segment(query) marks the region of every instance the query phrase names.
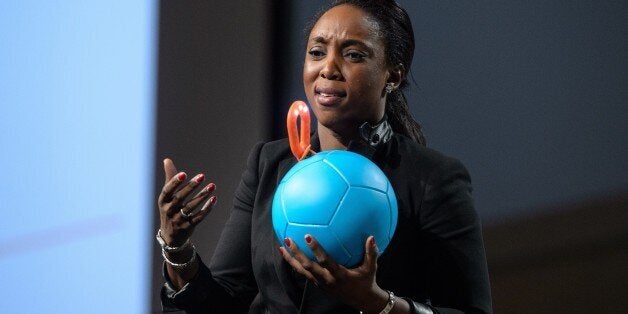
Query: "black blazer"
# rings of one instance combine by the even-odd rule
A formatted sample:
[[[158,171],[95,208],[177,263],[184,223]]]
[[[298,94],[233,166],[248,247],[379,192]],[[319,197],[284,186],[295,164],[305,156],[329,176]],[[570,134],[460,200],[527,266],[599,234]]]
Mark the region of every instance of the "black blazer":
[[[350,149],[367,156],[377,164],[387,176],[396,193],[399,211],[397,229],[388,247],[378,260],[377,282],[379,286],[409,300],[431,305],[438,312],[458,312],[451,309],[472,313],[491,313],[491,305],[488,275],[480,222],[473,206],[470,179],[467,171],[459,161],[419,145],[402,135],[394,134],[388,142],[382,143],[374,149],[366,145],[350,145]],[[162,292],[162,303],[165,310],[177,308],[192,312],[217,313],[355,313],[359,312],[335,300],[312,284],[305,286],[305,279],[294,273],[278,252],[279,243],[272,228],[271,207],[275,189],[283,176],[296,162],[290,150],[287,139],[257,144],[250,153],[245,171],[235,194],[233,207],[209,266],[202,265],[196,277],[177,293],[171,289],[167,279]],[[312,139],[313,149],[318,150],[318,141],[315,134]]]

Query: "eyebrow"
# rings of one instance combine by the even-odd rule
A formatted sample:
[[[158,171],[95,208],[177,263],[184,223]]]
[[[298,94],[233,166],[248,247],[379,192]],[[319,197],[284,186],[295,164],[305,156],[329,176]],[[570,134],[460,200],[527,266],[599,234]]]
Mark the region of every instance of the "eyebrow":
[[[372,47],[364,42],[359,40],[353,39],[347,39],[342,42],[341,47],[343,49],[349,46],[355,45],[357,46],[361,46],[369,50],[369,53],[372,53]],[[317,43],[327,44],[328,42],[329,41],[322,36],[315,36],[317,37],[313,37],[310,41]]]

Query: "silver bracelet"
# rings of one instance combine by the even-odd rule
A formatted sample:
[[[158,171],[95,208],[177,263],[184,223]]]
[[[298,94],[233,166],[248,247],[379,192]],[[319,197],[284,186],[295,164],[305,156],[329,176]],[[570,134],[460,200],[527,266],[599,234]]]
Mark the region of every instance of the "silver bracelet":
[[[394,306],[395,302],[395,296],[393,292],[388,290],[389,296],[388,302],[384,309],[379,313],[382,314],[387,314],[391,311]]]
[[[393,292],[391,291],[387,291],[389,295],[389,297],[386,305],[383,310],[378,313],[381,314],[387,314],[391,311],[394,306],[395,302],[395,296]],[[361,312],[360,310],[360,314],[363,314],[362,310]]]
[[[192,257],[187,262],[183,263],[176,263],[169,260],[166,254],[166,251],[162,249],[162,255],[166,263],[175,268],[181,269],[190,266],[196,259],[196,252],[195,247],[192,243],[191,245],[192,251]]]
[[[161,235],[161,231],[159,228],[156,235],[156,238],[159,244],[164,251],[171,253],[179,252],[187,248],[191,243],[189,238],[187,239],[185,243],[180,246],[176,247],[171,246],[167,245],[165,241]]]

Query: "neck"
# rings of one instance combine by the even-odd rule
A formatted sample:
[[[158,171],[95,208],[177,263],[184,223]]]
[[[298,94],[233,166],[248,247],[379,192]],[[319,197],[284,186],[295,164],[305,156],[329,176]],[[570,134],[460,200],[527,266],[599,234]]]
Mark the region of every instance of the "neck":
[[[337,149],[342,150],[346,150],[350,141],[354,139],[358,138],[359,134],[357,128],[353,131],[342,132],[337,132],[322,125],[318,122],[317,128],[320,144],[321,151]]]

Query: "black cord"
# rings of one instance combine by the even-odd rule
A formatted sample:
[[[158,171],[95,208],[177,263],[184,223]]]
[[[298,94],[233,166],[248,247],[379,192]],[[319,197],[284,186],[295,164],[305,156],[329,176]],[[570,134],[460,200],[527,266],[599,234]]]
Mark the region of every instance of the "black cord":
[[[301,314],[302,312],[303,307],[307,291],[308,284],[309,280],[306,278],[304,285],[304,289],[303,290],[301,302],[300,304],[298,313]]]

